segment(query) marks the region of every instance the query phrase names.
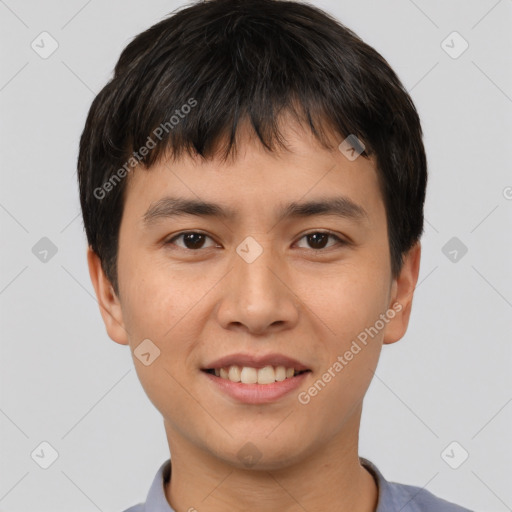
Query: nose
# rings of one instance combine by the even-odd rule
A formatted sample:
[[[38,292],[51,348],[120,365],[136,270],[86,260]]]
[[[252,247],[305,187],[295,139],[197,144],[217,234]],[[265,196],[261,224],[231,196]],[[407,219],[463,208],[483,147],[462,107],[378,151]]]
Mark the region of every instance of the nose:
[[[233,260],[233,268],[227,275],[222,285],[222,295],[217,310],[217,315],[220,325],[225,329],[245,331],[255,335],[265,334],[293,328],[298,321],[299,315],[298,302],[286,267],[268,246],[254,261],[247,260],[235,253]]]

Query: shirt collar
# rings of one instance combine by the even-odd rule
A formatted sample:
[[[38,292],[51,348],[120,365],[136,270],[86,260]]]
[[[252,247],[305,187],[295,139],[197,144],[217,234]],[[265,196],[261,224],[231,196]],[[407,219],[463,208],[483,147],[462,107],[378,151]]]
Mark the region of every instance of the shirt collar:
[[[148,493],[145,505],[145,511],[156,512],[175,512],[168,502],[165,496],[164,483],[169,481],[171,474],[171,460],[167,459],[159,468]],[[389,483],[383,476],[375,465],[367,459],[360,457],[360,462],[373,476],[378,488],[378,502],[375,512],[385,512],[389,510],[394,510],[393,494]]]

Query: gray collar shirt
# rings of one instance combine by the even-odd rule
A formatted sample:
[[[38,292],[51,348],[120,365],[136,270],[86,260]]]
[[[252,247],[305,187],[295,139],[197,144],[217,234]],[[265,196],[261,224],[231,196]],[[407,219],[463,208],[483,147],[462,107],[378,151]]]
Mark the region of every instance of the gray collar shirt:
[[[469,509],[464,508],[437,497],[428,491],[419,487],[389,482],[385,479],[375,465],[368,460],[360,457],[361,464],[373,475],[378,487],[378,502],[375,512],[474,512]],[[160,467],[151,485],[145,502],[131,507],[123,512],[175,512],[166,499],[164,491],[164,482],[168,482],[171,474],[171,462],[169,458]]]

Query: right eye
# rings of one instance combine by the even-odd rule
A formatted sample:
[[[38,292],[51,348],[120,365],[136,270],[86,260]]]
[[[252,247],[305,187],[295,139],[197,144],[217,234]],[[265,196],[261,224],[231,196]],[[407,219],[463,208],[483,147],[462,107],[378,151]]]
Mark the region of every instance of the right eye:
[[[209,236],[204,233],[195,231],[186,231],[173,236],[172,238],[165,242],[165,245],[177,245],[179,248],[187,250],[196,251],[200,249],[204,246],[205,239],[213,240]],[[183,240],[183,246],[173,243],[180,238],[184,239]]]

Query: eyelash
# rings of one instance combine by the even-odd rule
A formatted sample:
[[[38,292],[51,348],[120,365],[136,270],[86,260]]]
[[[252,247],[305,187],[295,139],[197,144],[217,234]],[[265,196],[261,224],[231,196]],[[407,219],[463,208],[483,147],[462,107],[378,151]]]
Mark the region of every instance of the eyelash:
[[[323,234],[328,235],[336,240],[338,246],[348,245],[350,243],[345,240],[341,238],[333,232],[326,230],[322,230],[318,231],[312,231],[308,233],[303,234],[299,239],[300,240],[308,236],[316,234]],[[203,235],[208,238],[213,239],[208,235],[200,231],[184,231],[175,235],[163,244],[167,246],[176,244],[172,243],[177,239],[185,235],[190,234],[196,234]],[[206,248],[190,249],[185,247],[175,246],[179,249],[186,250],[184,251],[198,252]],[[336,246],[330,246],[330,247],[319,249],[309,249],[316,252],[321,252]],[[210,246],[205,249],[211,248]]]

